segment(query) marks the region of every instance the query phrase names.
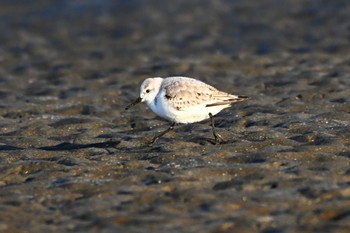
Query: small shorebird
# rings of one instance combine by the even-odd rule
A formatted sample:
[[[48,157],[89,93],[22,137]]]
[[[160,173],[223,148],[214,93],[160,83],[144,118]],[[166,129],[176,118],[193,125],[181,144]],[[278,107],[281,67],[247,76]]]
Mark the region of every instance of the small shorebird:
[[[172,130],[177,123],[185,124],[197,122],[210,118],[211,122],[212,132],[216,143],[223,141],[222,137],[216,132],[214,124],[213,116],[233,104],[247,99],[247,96],[238,95],[234,95],[220,91],[213,87],[201,81],[192,78],[184,77],[172,77],[164,78],[157,77],[144,80],[140,88],[140,96],[132,103],[125,108],[126,110],[135,105],[141,102],[145,102],[152,111],[160,117],[172,122],[170,127],[159,135],[153,138],[151,144],[155,143],[158,139],[168,132]]]

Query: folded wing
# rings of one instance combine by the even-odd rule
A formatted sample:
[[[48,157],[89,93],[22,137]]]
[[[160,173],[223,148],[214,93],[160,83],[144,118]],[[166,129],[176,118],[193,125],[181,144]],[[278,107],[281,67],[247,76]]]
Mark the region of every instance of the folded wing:
[[[182,78],[178,80],[174,79],[167,81],[167,79],[163,80],[164,89],[162,87],[163,93],[159,93],[164,96],[163,100],[165,101],[167,105],[179,111],[185,111],[193,108],[202,107],[212,107],[222,105],[228,105],[245,100],[247,97],[245,96],[233,95],[220,91],[213,87],[198,80],[192,79]]]

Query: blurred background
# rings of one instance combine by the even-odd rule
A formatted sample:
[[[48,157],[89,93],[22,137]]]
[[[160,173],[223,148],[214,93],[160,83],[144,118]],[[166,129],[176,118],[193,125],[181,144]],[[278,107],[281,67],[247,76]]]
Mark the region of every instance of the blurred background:
[[[176,63],[194,64],[215,62],[215,55],[223,55],[235,59],[245,58],[252,55],[282,54],[329,53],[344,53],[349,51],[349,3],[345,0],[326,1],[318,0],[305,0],[287,1],[267,0],[246,2],[242,1],[178,1],[171,3],[155,0],[144,1],[132,0],[128,1],[92,0],[15,0],[11,1],[1,0],[0,5],[1,55],[2,69],[13,69],[18,75],[30,71],[31,67],[38,67],[44,70],[53,69],[61,69],[65,66],[75,66],[79,69],[97,69],[101,71],[118,73],[133,72],[140,74],[169,73],[161,71],[166,66],[170,66]],[[193,73],[182,66],[182,70],[175,70],[171,73]]]
[[[0,232],[241,232],[281,233],[304,232],[350,232],[350,168],[350,109],[349,98],[350,76],[350,0],[178,0],[174,1],[150,0],[0,0]],[[210,128],[206,122],[185,126],[159,140],[153,148],[147,144],[154,135],[168,127],[168,123],[158,118],[142,104],[128,111],[123,108],[138,96],[140,83],[147,77],[182,75],[199,79],[227,92],[250,96],[250,100],[240,103],[216,116],[215,121],[218,132],[227,140],[224,144],[215,146],[210,143]]]

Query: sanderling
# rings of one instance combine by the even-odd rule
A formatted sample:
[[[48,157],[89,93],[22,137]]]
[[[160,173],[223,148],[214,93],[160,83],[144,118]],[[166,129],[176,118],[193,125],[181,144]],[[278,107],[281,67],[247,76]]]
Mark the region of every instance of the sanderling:
[[[249,97],[238,95],[234,95],[220,91],[213,87],[201,81],[192,78],[184,77],[172,77],[164,78],[157,77],[144,80],[140,88],[140,96],[132,103],[125,108],[126,110],[140,102],[145,102],[152,111],[160,117],[172,122],[170,127],[159,135],[153,138],[151,145],[162,136],[174,128],[177,123],[187,124],[201,121],[210,118],[213,135],[216,143],[223,141],[222,137],[216,132],[213,119],[213,116],[234,103],[245,100]]]

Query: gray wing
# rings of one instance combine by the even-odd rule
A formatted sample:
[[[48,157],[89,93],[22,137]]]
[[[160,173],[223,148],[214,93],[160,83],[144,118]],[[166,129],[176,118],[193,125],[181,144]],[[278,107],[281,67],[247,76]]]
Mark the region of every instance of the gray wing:
[[[183,111],[188,110],[192,108],[203,107],[211,107],[219,105],[228,105],[242,100],[239,96],[233,95],[223,92],[219,91],[215,88],[198,80],[188,78],[183,78],[179,79],[164,79],[162,87],[163,92],[160,94],[164,96],[163,100],[171,107],[179,111]]]

